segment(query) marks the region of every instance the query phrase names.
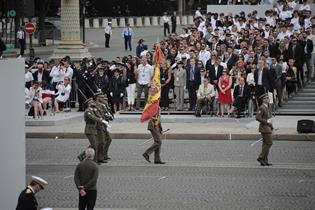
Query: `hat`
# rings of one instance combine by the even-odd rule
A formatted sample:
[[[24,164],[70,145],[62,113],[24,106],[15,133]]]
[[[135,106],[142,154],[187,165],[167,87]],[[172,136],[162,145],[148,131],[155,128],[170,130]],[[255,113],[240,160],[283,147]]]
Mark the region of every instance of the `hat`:
[[[101,91],[96,93],[95,92],[94,97],[95,97],[98,98],[96,97],[107,98],[106,94],[103,94]]]
[[[40,59],[37,61],[37,64],[44,64],[44,60]]]
[[[36,176],[32,176],[32,181],[35,182],[40,185],[42,189],[44,189],[44,185],[45,187],[48,183],[48,182],[41,178]]]
[[[89,102],[94,100],[93,99],[91,96],[90,98],[86,99],[84,103],[85,105],[89,103]]]
[[[259,98],[260,99],[262,99],[266,97],[269,97],[267,93],[262,94]]]

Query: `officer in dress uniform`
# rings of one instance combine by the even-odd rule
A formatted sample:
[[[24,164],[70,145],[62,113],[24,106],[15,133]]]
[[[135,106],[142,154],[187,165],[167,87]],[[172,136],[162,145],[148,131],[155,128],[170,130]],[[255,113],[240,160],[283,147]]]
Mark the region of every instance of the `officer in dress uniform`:
[[[84,119],[86,123],[84,132],[88,139],[90,143],[90,147],[94,149],[95,151],[95,158],[94,160],[100,164],[104,162],[102,159],[103,155],[101,155],[98,151],[99,146],[98,143],[97,137],[98,133],[97,128],[97,124],[101,124],[108,125],[108,122],[103,119],[97,115],[98,113],[95,102],[94,102],[93,98],[89,98],[84,102],[87,106],[87,108],[84,113]],[[78,157],[78,158],[81,162],[85,157],[85,153],[83,151]]]
[[[148,130],[150,131],[154,141],[153,145],[147,149],[143,155],[146,161],[151,162],[149,157],[150,155],[150,154],[154,152],[154,163],[157,164],[165,164],[165,162],[162,162],[160,156],[161,148],[162,140],[161,142],[162,134],[162,128],[160,118],[160,113],[158,113],[158,114],[154,116],[149,120],[148,125]]]
[[[101,112],[103,120],[104,119],[108,122],[113,120],[114,118],[114,116],[109,106],[108,105],[107,100],[108,100],[106,95],[101,92],[99,92],[95,94],[96,100],[96,106]],[[105,127],[104,130],[104,159],[105,161],[110,160],[110,157],[108,155],[108,150],[110,145],[112,141],[112,139],[109,133],[109,127]]]
[[[273,129],[272,120],[271,121],[272,116],[271,112],[269,108],[269,99],[268,94],[264,94],[259,97],[262,101],[262,105],[260,106],[258,111],[256,115],[256,120],[260,123],[259,128],[259,132],[261,133],[262,137],[262,150],[257,160],[263,166],[269,166],[273,165],[268,161],[268,155],[271,147],[273,143],[272,138],[272,133]]]
[[[38,210],[38,204],[35,195],[38,192],[44,189],[44,186],[48,184],[45,180],[41,178],[36,176],[32,176],[32,180],[29,186],[21,192],[18,199],[18,203],[16,209],[17,210]]]

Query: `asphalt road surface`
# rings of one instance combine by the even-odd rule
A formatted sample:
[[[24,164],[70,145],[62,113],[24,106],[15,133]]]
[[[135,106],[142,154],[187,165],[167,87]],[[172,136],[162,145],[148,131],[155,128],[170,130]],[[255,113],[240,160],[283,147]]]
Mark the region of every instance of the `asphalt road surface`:
[[[245,141],[224,141],[168,140],[162,142],[162,160],[167,162],[166,165],[155,165],[146,162],[141,155],[150,144],[139,146],[144,140],[129,140],[114,140],[110,148],[111,163],[101,165],[98,183],[98,190],[97,207],[109,209],[166,210],[245,209],[253,210],[260,209],[304,209],[315,209],[315,142],[279,141],[274,142],[269,159],[274,165],[270,167],[261,167],[256,160],[260,148],[260,143],[251,148],[250,144],[255,140]],[[78,194],[73,181],[74,170],[77,163],[76,157],[88,144],[87,139],[27,139],[27,181],[33,175],[37,175],[46,179],[50,184],[36,196],[41,207],[68,208],[77,208]]]

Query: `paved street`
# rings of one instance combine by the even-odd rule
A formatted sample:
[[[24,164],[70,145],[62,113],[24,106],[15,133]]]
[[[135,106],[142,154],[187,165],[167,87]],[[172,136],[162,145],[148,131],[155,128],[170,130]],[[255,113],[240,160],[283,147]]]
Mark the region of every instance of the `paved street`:
[[[105,48],[104,37],[104,31],[102,28],[98,29],[86,29],[86,42],[89,46],[89,50],[93,56],[97,57],[101,57],[108,60],[113,60],[117,56],[126,56],[129,54],[135,55],[137,43],[140,38],[145,40],[149,50],[152,50],[153,45],[157,40],[157,39],[161,40],[164,38],[163,33],[163,27],[143,27],[139,28],[134,28],[134,36],[132,39],[132,44],[133,50],[132,52],[128,51],[125,52],[124,47],[124,41],[121,35],[122,28],[113,28],[113,35],[111,36],[110,47],[112,48]],[[48,46],[35,49],[36,54],[44,59],[48,59],[49,56],[51,56],[53,48],[57,46],[48,45]],[[181,32],[181,27],[178,27],[178,32]],[[48,44],[51,44],[51,41],[48,41]],[[56,44],[60,41],[56,41],[55,44]],[[28,49],[26,52],[28,53]]]
[[[163,142],[162,149],[162,159],[168,163],[164,166],[158,166],[145,162],[141,156],[145,149],[149,145],[139,146],[144,140],[120,140],[114,140],[110,150],[110,155],[113,160],[108,164],[100,166],[100,175],[98,185],[98,193],[97,208],[114,209],[160,210],[227,209],[315,209],[315,142],[285,141],[275,141],[271,151],[270,159],[274,166],[267,168],[259,166],[256,160],[261,145],[249,146],[254,141],[210,141],[168,140]],[[74,169],[77,162],[75,158],[87,144],[87,139],[27,139],[27,180],[32,175],[39,175],[46,179],[51,184],[37,196],[41,207],[48,206],[56,208],[76,208],[77,202],[77,192],[74,185],[73,178]]]

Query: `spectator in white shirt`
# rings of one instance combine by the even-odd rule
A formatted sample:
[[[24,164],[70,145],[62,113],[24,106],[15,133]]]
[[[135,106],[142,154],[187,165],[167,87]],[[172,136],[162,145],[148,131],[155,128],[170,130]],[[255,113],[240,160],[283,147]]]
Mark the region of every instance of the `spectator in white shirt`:
[[[30,89],[28,93],[28,96],[26,96],[26,100],[25,102],[27,106],[31,106],[34,107],[34,118],[37,119],[42,118],[43,114],[42,103],[42,95],[41,90],[42,90],[37,81],[33,81],[32,87]]]
[[[111,24],[113,23],[109,22],[108,21],[108,25],[104,28],[105,36],[105,48],[109,48],[110,47],[109,45],[110,37],[112,34],[112,29]]]
[[[29,70],[29,66],[27,65],[25,65],[25,87],[29,89],[31,86],[32,81],[34,80],[32,72]]]
[[[251,72],[249,73],[248,74],[246,80],[247,84],[252,87],[256,85],[255,84],[254,74],[256,70],[256,65],[252,65],[250,68]]]
[[[308,0],[303,0],[303,4],[300,6],[299,11],[307,10],[310,11],[311,9],[310,5],[308,4]]]
[[[288,5],[285,5],[279,15],[279,18],[284,21],[287,19],[291,18],[292,16],[292,10],[290,10]]]
[[[290,23],[294,25],[293,26],[294,30],[299,30],[300,28],[299,17],[299,13],[296,9],[293,13],[293,18],[292,18]]]
[[[202,17],[202,15],[200,11],[201,9],[199,6],[195,12],[195,17],[193,18]]]
[[[141,64],[139,64],[137,70],[134,72],[136,72],[137,84],[137,92],[136,109],[139,110],[140,106],[140,100],[142,92],[144,92],[145,96],[145,102],[147,101],[148,95],[148,90],[151,79],[151,78],[153,75],[153,71],[154,71],[152,66],[148,64],[146,56],[142,56],[141,59]]]
[[[71,82],[69,77],[65,77],[64,80],[64,82],[57,85],[56,89],[58,90],[57,96],[54,103],[55,109],[57,113],[60,112],[59,106],[59,102],[60,103],[64,104],[69,98],[71,90],[71,86],[70,82]]]
[[[201,51],[199,52],[198,59],[202,61],[203,65],[205,66],[207,62],[210,58],[211,56],[210,52],[206,50],[206,45],[204,42],[201,46]]]
[[[167,34],[170,34],[169,21],[169,17],[167,16],[167,12],[164,12],[164,16],[162,17],[164,29],[164,35],[166,38]]]

